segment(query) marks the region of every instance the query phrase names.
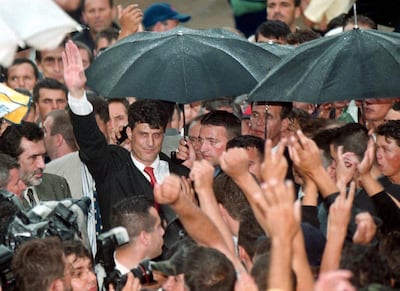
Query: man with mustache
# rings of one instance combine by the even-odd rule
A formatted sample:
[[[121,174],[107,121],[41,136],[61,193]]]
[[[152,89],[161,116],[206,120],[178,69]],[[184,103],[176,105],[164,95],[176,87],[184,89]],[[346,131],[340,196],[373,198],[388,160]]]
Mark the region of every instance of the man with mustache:
[[[0,151],[13,157],[17,160],[20,165],[20,173],[22,181],[28,186],[23,195],[23,204],[27,207],[34,207],[39,201],[60,200],[71,197],[70,189],[66,180],[58,175],[43,173],[45,166],[44,156],[46,152],[44,144],[44,133],[35,123],[25,122],[20,125],[10,125],[4,132],[0,138]]]

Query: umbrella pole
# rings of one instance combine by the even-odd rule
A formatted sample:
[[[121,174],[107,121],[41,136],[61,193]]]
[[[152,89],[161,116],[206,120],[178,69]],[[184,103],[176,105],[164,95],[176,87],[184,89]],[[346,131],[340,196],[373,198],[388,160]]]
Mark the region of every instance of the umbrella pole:
[[[268,120],[269,110],[269,106],[267,103],[265,106],[265,115],[264,113],[265,123],[264,121],[265,127],[264,136],[265,142],[267,139],[267,126]]]
[[[360,27],[358,27],[357,12],[356,3],[355,1],[353,5],[354,19],[354,23],[355,21],[354,25],[354,29],[358,29]]]

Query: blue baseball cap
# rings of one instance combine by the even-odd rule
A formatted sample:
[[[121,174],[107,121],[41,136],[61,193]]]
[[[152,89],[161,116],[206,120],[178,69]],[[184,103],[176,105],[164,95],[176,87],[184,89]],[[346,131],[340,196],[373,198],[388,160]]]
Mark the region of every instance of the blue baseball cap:
[[[170,19],[178,20],[180,22],[186,22],[191,19],[191,15],[182,14],[178,13],[170,4],[166,3],[155,3],[150,6],[144,11],[143,22],[144,27],[146,28],[154,26],[157,22],[162,21],[164,21]]]

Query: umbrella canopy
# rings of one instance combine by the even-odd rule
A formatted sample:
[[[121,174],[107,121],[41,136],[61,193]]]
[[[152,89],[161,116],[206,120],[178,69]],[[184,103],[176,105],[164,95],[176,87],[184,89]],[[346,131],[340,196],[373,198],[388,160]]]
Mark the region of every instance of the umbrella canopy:
[[[74,20],[52,0],[42,0],[38,1],[26,0],[2,0],[0,12],[0,26],[1,30],[0,41],[2,53],[1,52],[0,64],[7,66],[11,64],[12,58],[16,52],[17,44],[21,47],[29,46],[39,50],[49,49],[53,49],[57,47],[69,32],[81,30],[81,26]],[[6,26],[8,27],[6,30],[2,29]]]
[[[221,29],[197,30],[179,27],[173,30],[161,33],[151,32],[138,33],[123,39],[106,50],[95,60],[86,73],[89,87],[107,98],[114,98],[132,96],[143,98],[164,100],[180,103],[189,103],[200,100],[224,96],[234,96],[248,93],[267,73],[270,68],[279,61],[279,57],[229,31]]]
[[[249,95],[249,101],[295,101],[313,103],[321,103],[344,100],[390,97],[400,97],[400,34],[394,33],[355,29],[340,34],[311,41],[300,46],[291,54],[284,59],[255,87]]]
[[[296,47],[291,45],[282,45],[274,43],[265,42],[261,43],[255,43],[270,52],[282,58],[294,52],[294,51]]]

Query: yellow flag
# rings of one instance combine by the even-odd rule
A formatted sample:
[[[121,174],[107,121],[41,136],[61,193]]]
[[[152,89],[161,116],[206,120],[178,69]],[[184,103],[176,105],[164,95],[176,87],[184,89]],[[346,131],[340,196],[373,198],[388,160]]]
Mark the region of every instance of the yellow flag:
[[[31,97],[22,94],[10,88],[5,85],[0,83],[0,117],[4,118],[5,120],[14,124],[20,124],[22,120],[28,112],[31,101]]]

